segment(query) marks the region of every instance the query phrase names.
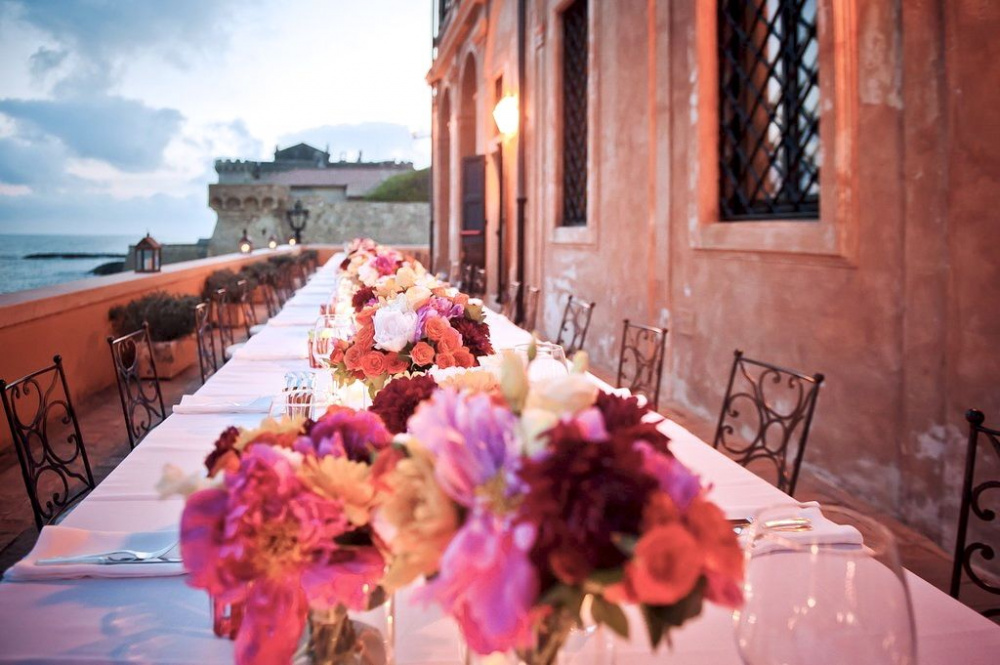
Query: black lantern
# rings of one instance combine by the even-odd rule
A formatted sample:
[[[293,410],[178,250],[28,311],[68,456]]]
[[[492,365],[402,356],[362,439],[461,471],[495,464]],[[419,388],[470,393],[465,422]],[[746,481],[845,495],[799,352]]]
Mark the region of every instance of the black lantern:
[[[292,210],[286,211],[286,217],[290,226],[294,232],[295,244],[301,244],[301,233],[305,228],[310,212],[303,207],[301,200],[297,200]]]
[[[244,254],[249,254],[253,248],[253,244],[249,237],[246,229],[244,229],[243,235],[239,241],[239,251]]]
[[[135,249],[136,262],[135,271],[144,273],[157,272],[161,271],[161,257],[162,245],[154,239],[148,234],[136,244]]]

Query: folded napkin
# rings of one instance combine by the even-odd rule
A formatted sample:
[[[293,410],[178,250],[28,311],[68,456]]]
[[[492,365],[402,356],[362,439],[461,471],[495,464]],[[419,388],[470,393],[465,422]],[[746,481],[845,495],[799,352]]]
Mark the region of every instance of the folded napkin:
[[[787,511],[777,514],[773,511],[769,511],[768,520],[795,518],[803,518],[808,520],[809,530],[775,530],[771,532],[775,539],[805,546],[812,544],[819,545],[833,545],[856,546],[863,545],[863,536],[855,527],[848,524],[839,524],[825,518],[818,502],[809,502],[798,505],[790,504]],[[763,548],[781,547],[778,542],[763,543],[759,541],[753,545],[758,551]],[[750,529],[744,529],[741,534],[741,539],[745,539]]]
[[[311,306],[306,307],[299,307],[287,308],[268,321],[268,325],[277,326],[311,326],[315,325],[317,320],[320,316],[318,308]]]
[[[108,565],[88,563],[38,566],[35,562],[40,559],[95,554],[121,549],[144,551],[156,550],[178,540],[177,531],[141,532],[137,533],[92,531],[51,524],[43,528],[33,549],[27,556],[4,573],[4,581],[21,582],[91,577],[100,578],[127,578],[175,576],[185,574],[182,563],[132,563]],[[180,558],[178,546],[165,555],[171,558]]]
[[[272,397],[266,396],[251,398],[244,396],[193,395],[184,395],[179,403],[173,407],[173,414],[203,414],[226,413],[268,413],[271,407]]]

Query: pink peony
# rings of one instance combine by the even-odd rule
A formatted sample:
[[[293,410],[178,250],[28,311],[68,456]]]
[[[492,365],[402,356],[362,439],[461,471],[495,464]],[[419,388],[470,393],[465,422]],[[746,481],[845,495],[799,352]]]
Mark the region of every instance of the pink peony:
[[[344,550],[334,541],[350,527],[341,502],[313,493],[299,480],[294,463],[297,454],[258,444],[247,449],[237,470],[225,473],[225,489],[207,489],[190,496],[181,518],[181,542],[183,562],[191,574],[188,583],[229,602],[247,601],[247,611],[235,644],[238,663],[288,662],[303,628],[308,604],[320,606],[335,602],[358,606],[358,593],[364,593],[381,574],[381,562],[374,571],[370,554],[362,550]]]
[[[437,602],[456,620],[471,649],[481,654],[532,646],[534,639],[533,627],[536,617],[533,607],[539,592],[539,579],[528,555],[533,539],[531,526],[523,525],[513,528],[488,512],[472,514],[452,540],[441,560],[440,573],[420,592],[420,596]]]

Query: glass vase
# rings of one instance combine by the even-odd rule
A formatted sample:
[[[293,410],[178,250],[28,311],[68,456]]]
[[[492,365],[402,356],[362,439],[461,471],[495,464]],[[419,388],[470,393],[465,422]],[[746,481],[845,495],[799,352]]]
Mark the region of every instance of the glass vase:
[[[228,603],[215,596],[210,596],[210,600],[213,630],[216,636],[234,640],[242,623],[245,606],[244,602]]]
[[[476,654],[466,646],[464,650],[464,665],[589,665],[616,665],[614,641],[603,626],[592,625],[579,626],[571,615],[558,611],[550,614],[539,624],[536,634],[536,642],[531,648],[518,650],[512,653]]]
[[[394,598],[376,591],[370,610],[363,612],[354,612],[341,605],[326,609],[313,609],[309,611],[307,627],[294,661],[295,665],[390,665],[394,662]]]

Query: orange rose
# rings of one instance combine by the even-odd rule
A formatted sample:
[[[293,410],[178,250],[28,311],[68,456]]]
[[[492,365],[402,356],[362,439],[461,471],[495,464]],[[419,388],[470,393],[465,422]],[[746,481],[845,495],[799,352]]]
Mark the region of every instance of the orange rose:
[[[464,368],[470,368],[476,366],[476,360],[472,353],[465,347],[461,347],[453,353],[457,366]]]
[[[437,366],[442,369],[456,366],[456,363],[454,355],[448,352],[439,352],[436,356],[435,361]]]
[[[643,532],[650,530],[658,526],[663,526],[675,522],[679,519],[680,515],[678,508],[670,496],[663,492],[658,492],[651,497],[649,502],[644,509],[642,527]]]
[[[354,343],[359,345],[367,349],[371,349],[374,344],[374,336],[375,332],[374,325],[363,325],[356,333],[353,339]]]
[[[449,323],[443,317],[437,316],[430,316],[425,323],[425,333],[430,340],[435,341],[439,340],[446,331],[452,329]]]
[[[412,349],[410,353],[411,358],[414,364],[422,366],[433,364],[435,351],[430,345],[422,341],[416,344]]]
[[[693,535],[678,522],[654,528],[642,536],[636,546],[633,560],[626,566],[627,584],[640,602],[656,605],[670,605],[679,601],[691,592],[703,572],[704,558],[700,545]]]
[[[343,349],[339,348],[335,348],[330,356],[330,365],[338,365],[344,361],[345,353]]]
[[[439,352],[454,352],[463,347],[461,334],[449,326],[448,330],[441,336],[436,345]]]
[[[705,596],[711,601],[729,607],[738,607],[742,602],[741,584],[743,579],[744,558],[736,536],[722,511],[714,504],[697,497],[692,503],[685,515],[685,521],[702,549],[704,557],[704,570],[708,583]]]
[[[361,367],[361,362],[367,350],[356,344],[355,344],[345,351],[344,358],[345,365],[348,370],[355,370]]]
[[[398,374],[406,371],[409,367],[409,362],[399,354],[393,353],[386,356],[386,372],[389,374]]]
[[[453,302],[456,304],[464,307],[468,304],[469,300],[469,295],[463,293],[459,293],[454,297]]]
[[[375,307],[366,307],[356,314],[355,319],[360,326],[373,325],[373,320],[374,314],[377,308]]]
[[[372,377],[382,375],[386,370],[386,358],[381,352],[375,351],[371,351],[363,356],[361,362],[361,368],[367,377]]]

